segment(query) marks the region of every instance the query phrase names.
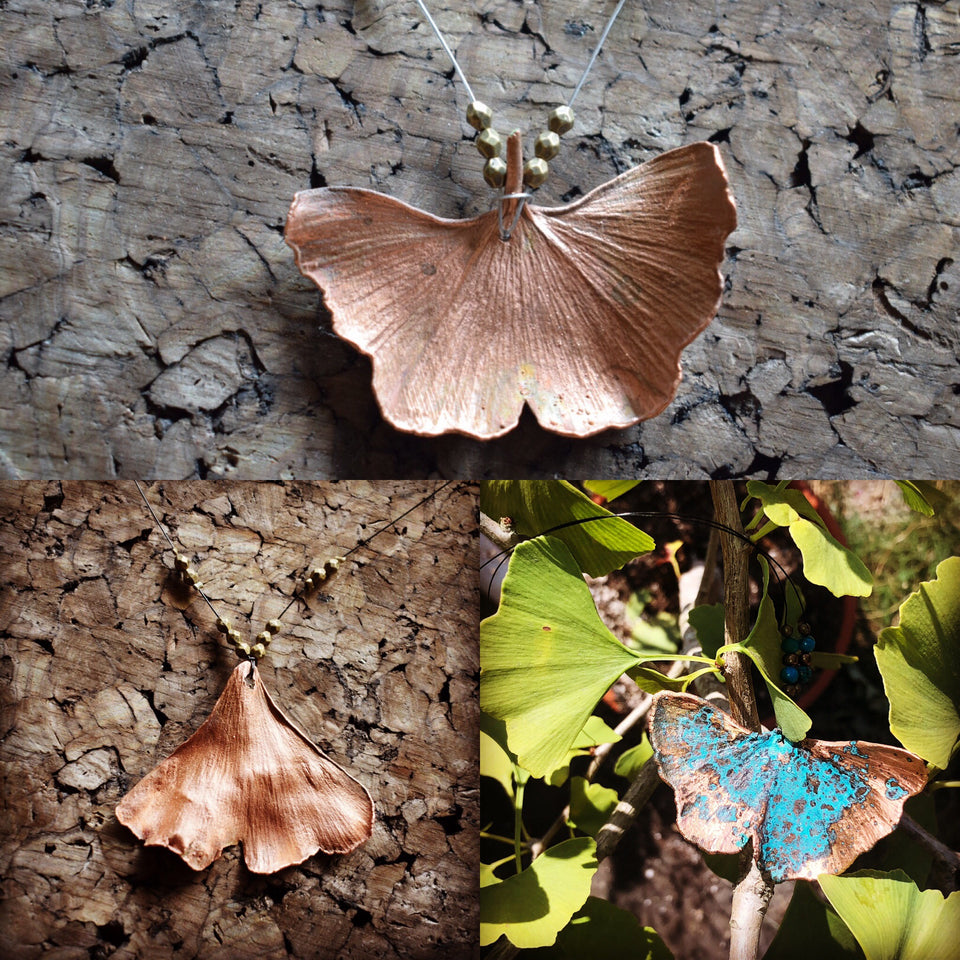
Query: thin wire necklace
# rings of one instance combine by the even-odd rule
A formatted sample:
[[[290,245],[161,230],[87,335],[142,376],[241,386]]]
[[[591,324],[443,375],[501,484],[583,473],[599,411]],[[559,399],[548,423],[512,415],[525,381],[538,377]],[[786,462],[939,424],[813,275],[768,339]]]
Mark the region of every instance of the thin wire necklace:
[[[522,183],[528,190],[505,190],[509,163],[505,163],[500,156],[503,139],[492,126],[493,112],[486,104],[476,98],[470,85],[454,54],[426,6],[424,0],[415,0],[450,60],[470,99],[466,112],[467,122],[478,131],[475,141],[478,151],[486,160],[483,171],[485,182],[501,192],[495,203],[498,211],[501,240],[509,240],[532,190],[536,189],[546,181],[549,171],[548,162],[559,153],[561,136],[573,127],[575,119],[572,105],[579,93],[626,1],[620,0],[607,22],[588,62],[566,105],[555,108],[548,116],[548,129],[540,134],[535,141],[535,158],[526,161],[522,168]],[[504,209],[507,201],[516,201],[509,224],[504,226]]]
[[[368,544],[379,535],[392,527],[453,482],[448,481],[399,515],[385,523],[368,537],[362,539],[349,550],[339,556],[329,557],[309,568],[300,585],[300,590],[296,591],[278,615],[267,622],[263,631],[257,634],[253,643],[248,643],[243,637],[217,609],[202,588],[202,581],[187,557],[179,551],[153,508],[139,482],[134,480],[137,489],[157,527],[174,553],[175,569],[180,579],[194,588],[216,618],[217,629],[226,636],[241,658],[249,659],[253,663],[264,656],[267,648],[282,626],[281,620],[296,602],[303,599],[305,592],[313,590],[336,572],[347,557]]]

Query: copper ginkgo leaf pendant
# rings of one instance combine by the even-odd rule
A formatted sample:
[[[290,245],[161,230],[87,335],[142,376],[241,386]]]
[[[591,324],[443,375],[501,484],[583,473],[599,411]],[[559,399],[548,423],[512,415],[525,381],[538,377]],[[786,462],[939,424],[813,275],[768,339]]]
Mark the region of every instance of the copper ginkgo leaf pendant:
[[[550,209],[526,203],[509,240],[500,239],[497,210],[469,220],[443,220],[370,190],[327,187],[296,194],[285,231],[301,271],[321,287],[337,333],[372,358],[374,388],[384,417],[397,428],[425,436],[454,431],[482,439],[500,436],[515,426],[526,402],[544,427],[567,436],[587,436],[609,428],[623,428],[662,412],[674,396],[680,380],[679,354],[714,318],[720,300],[725,237],[736,227],[736,210],[716,146],[702,142],[672,150],[619,176],[569,205]],[[520,152],[518,133],[508,149],[508,186]]]
[[[163,846],[175,852],[194,870],[204,869],[220,856],[224,848],[242,840],[245,863],[252,872],[268,874],[302,862],[319,850],[329,854],[350,852],[371,836],[374,813],[371,798],[361,785],[322,752],[271,700],[255,667],[245,660],[235,668],[210,716],[190,738],[146,776],[123,799],[116,809],[117,818],[148,845]],[[245,682],[252,670],[252,687]]]

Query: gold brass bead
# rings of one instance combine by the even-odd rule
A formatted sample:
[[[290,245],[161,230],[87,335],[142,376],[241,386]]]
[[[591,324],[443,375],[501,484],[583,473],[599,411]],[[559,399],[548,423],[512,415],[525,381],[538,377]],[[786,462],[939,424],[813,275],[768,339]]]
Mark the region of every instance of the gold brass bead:
[[[260,643],[256,643],[253,647],[248,650],[248,652],[258,659],[262,658],[265,655],[266,651],[264,644]]]
[[[278,633],[281,629],[281,622],[276,619],[271,619],[266,623],[265,628],[269,634],[274,635]]]
[[[535,158],[526,162],[523,167],[523,184],[531,188],[535,189],[542,185],[547,178],[549,170],[547,163],[543,159]]]
[[[469,124],[476,130],[481,131],[489,128],[492,122],[493,111],[488,106],[480,101],[473,101],[468,106],[466,112],[466,118]]]
[[[340,566],[343,558],[337,557],[327,559],[324,563],[324,566],[330,575],[336,572]]]
[[[188,566],[183,572],[183,577],[192,584],[196,586],[200,585],[199,575],[195,569]]]
[[[239,631],[234,628],[230,628],[227,632],[227,636],[231,643],[239,647],[243,641],[242,640],[242,636]]]
[[[487,184],[492,188],[497,189],[503,186],[505,181],[507,168],[506,163],[498,157],[488,159],[483,168],[483,176]]]
[[[216,626],[218,631],[226,634],[230,632],[231,626],[229,622],[221,617],[218,617],[216,621]]]
[[[175,568],[182,573],[189,568],[189,559],[181,553],[175,553]]]
[[[256,639],[257,642],[264,645],[264,646],[269,645],[273,638],[272,634],[265,630],[257,634]]]
[[[240,641],[236,645],[237,651],[245,656],[249,656],[251,652],[250,645],[245,642]]]
[[[536,157],[548,161],[556,157],[560,149],[560,137],[554,132],[550,131],[541,133],[537,138],[535,142],[534,150]]]
[[[493,128],[487,128],[480,133],[475,140],[477,148],[481,155],[489,159],[498,156],[502,147],[502,138]]]
[[[572,129],[575,117],[574,112],[569,106],[560,106],[551,111],[548,117],[548,129],[558,135],[562,135]]]

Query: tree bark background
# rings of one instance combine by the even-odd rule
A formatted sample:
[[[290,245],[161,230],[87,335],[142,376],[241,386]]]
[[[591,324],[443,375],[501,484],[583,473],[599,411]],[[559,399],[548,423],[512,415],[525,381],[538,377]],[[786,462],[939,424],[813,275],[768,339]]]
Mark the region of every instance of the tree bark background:
[[[230,847],[208,870],[195,873],[170,851],[145,847],[115,820],[114,806],[129,788],[196,730],[213,706],[237,660],[216,631],[211,611],[172,577],[173,556],[131,484],[50,483],[0,484],[0,628],[2,797],[0,953],[9,958],[170,957],[462,958],[474,956],[477,924],[478,804],[476,490],[469,485],[449,486],[350,557],[308,606],[292,607],[259,670],[277,704],[370,791],[377,809],[372,839],[344,857],[317,856],[269,877],[248,873],[238,847]],[[345,551],[438,487],[438,483],[258,484],[187,482],[151,486],[146,492],[180,550],[190,556],[220,614],[255,633],[282,609],[306,565]]]
[[[657,476],[955,474],[960,469],[958,311],[960,300],[960,84],[960,1],[646,1],[627,4],[576,104],[577,126],[567,137],[538,202],[564,203],[664,149],[708,137],[721,145],[739,208],[740,227],[729,240],[726,296],[718,319],[684,352],[684,378],[676,400],[662,415],[635,428],[577,442],[547,434],[527,414],[512,435],[488,444],[457,437],[417,440],[385,425],[372,398],[369,363],[332,335],[315,287],[297,274],[281,231],[294,192],[323,183],[374,188],[443,216],[473,216],[491,202],[463,116],[467,96],[412,0],[132,2],[11,0],[0,11],[4,42],[0,83],[0,342],[5,364],[0,390],[3,472],[10,477],[215,476],[490,476],[583,473]],[[505,132],[517,125],[532,140],[552,107],[567,100],[613,4],[604,0],[435,0],[431,7],[474,87]]]

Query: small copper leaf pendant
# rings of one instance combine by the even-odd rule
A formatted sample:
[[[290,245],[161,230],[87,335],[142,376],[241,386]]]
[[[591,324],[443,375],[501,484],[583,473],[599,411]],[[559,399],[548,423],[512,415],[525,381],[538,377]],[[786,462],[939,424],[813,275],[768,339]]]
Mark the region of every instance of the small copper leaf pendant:
[[[374,816],[373,802],[365,788],[320,750],[272,701],[255,666],[245,660],[236,667],[209,717],[192,736],[148,774],[125,796],[116,809],[117,818],[147,845],[163,846],[178,854],[192,869],[203,870],[220,856],[224,848],[242,841],[245,862],[252,873],[269,874],[302,862],[319,850],[331,855],[350,852],[370,837]],[[245,682],[252,673],[252,686]]]

